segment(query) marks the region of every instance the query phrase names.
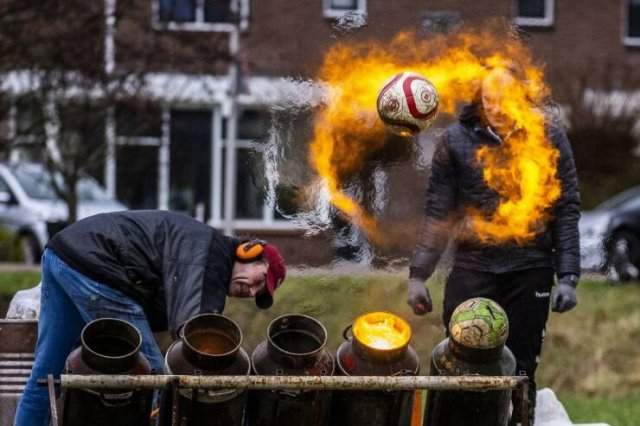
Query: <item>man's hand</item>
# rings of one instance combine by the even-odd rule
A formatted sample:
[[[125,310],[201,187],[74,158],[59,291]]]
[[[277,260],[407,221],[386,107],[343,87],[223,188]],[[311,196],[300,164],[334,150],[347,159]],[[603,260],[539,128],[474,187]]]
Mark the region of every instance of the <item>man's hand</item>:
[[[432,311],[433,307],[431,298],[423,280],[411,278],[408,283],[408,296],[407,303],[413,310],[414,314],[419,315],[423,315]]]
[[[552,308],[554,312],[562,313],[573,309],[577,304],[577,297],[575,287],[577,286],[578,278],[576,275],[565,275],[559,279],[555,288],[553,289],[551,298]]]

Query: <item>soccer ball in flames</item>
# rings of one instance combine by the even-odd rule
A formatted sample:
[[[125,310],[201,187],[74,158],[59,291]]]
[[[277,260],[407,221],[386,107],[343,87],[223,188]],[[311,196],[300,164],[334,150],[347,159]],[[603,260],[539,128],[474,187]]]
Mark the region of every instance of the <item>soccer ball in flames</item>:
[[[377,106],[378,114],[389,130],[396,134],[406,137],[412,136],[424,130],[431,125],[436,117],[438,109],[438,94],[432,83],[419,74],[411,72],[402,72],[391,78],[380,91],[377,100]]]

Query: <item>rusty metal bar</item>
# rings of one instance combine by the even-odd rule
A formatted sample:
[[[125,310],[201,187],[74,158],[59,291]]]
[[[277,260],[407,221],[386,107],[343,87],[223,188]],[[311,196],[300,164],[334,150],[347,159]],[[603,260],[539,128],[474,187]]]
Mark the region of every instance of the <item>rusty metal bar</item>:
[[[419,389],[483,391],[514,389],[526,381],[528,377],[516,376],[397,376],[393,377],[381,376],[210,376],[164,375],[130,376],[124,375],[61,375],[60,385],[65,388],[115,389],[132,388],[137,389],[164,388],[174,381],[182,388],[217,389],[225,388],[246,389],[296,389],[319,390],[415,390]]]
[[[421,426],[423,423],[423,415],[424,411],[423,406],[423,390],[416,390],[414,393],[414,401],[412,407],[411,419],[410,422],[411,426]]]
[[[58,426],[59,424],[58,417],[58,413],[56,400],[55,393],[55,387],[53,375],[51,374],[47,375],[48,392],[50,404],[51,422],[51,426]]]
[[[523,376],[527,379],[521,382],[518,387],[522,394],[521,405],[521,422],[522,426],[534,426],[530,425],[529,408],[529,404],[530,404],[528,392],[529,388],[528,376]]]
[[[170,388],[171,388],[172,400],[171,422],[171,426],[179,426],[180,421],[179,402],[179,380],[176,378],[169,382]]]

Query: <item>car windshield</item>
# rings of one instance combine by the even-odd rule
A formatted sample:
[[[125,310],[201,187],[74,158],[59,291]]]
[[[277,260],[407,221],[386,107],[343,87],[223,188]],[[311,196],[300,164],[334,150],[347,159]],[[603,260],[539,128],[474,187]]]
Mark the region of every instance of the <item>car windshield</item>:
[[[44,200],[54,200],[59,198],[55,192],[52,184],[50,175],[42,168],[17,167],[12,170],[16,178],[29,197]],[[83,177],[79,179],[77,189],[79,201],[96,201],[109,199],[106,192],[93,178],[87,177]],[[61,175],[56,175],[56,182],[62,182]]]
[[[600,204],[596,209],[601,210],[607,210],[616,209],[622,207],[637,198],[640,198],[640,187],[634,187],[616,195]]]

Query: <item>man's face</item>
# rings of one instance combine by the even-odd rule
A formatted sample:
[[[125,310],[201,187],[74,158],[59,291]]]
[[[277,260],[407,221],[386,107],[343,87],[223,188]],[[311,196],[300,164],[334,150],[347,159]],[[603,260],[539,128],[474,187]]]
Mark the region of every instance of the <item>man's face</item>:
[[[504,112],[502,107],[505,97],[517,82],[508,70],[502,68],[498,68],[493,70],[484,78],[481,89],[482,97],[482,104],[485,116],[488,122],[495,130],[502,131],[509,131],[513,126],[513,121]]]
[[[253,297],[265,288],[268,266],[267,261],[259,261],[247,263],[235,262],[232,273],[231,281],[228,292],[228,296],[242,298]]]

